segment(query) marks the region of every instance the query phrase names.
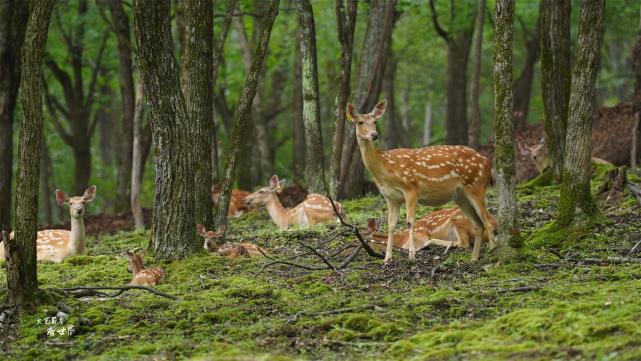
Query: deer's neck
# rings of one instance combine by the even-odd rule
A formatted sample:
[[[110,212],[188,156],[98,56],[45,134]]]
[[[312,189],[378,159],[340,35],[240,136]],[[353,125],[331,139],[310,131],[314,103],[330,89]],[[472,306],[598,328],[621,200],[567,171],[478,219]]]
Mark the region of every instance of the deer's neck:
[[[375,179],[381,178],[386,172],[384,164],[384,160],[382,156],[382,152],[375,147],[372,141],[367,140],[363,140],[359,138],[358,142],[362,157],[364,163],[366,167]]]
[[[275,223],[281,228],[287,228],[289,221],[288,216],[286,210],[278,198],[276,194],[273,195],[266,205],[267,210],[270,216]]]
[[[132,265],[132,271],[134,275],[134,276],[140,273],[144,268],[143,264],[141,259],[136,255],[133,260]]]
[[[75,218],[71,217],[71,235],[70,244],[74,255],[75,254],[84,254],[85,250],[85,227],[83,218]]]

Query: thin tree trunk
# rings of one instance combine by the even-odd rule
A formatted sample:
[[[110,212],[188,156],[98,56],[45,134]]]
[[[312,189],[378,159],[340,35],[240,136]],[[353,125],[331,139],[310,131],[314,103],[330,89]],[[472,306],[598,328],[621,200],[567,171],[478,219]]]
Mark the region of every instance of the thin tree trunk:
[[[113,162],[113,156],[118,154],[118,151],[114,151],[114,145],[119,145],[115,142],[120,140],[114,134],[115,125],[113,119],[114,114],[112,114],[111,109],[112,103],[107,104],[99,104],[94,114],[95,120],[99,129],[99,155],[102,162],[105,165],[111,166]],[[99,92],[104,99],[113,99],[113,91],[107,82],[100,87]]]
[[[194,231],[194,194],[193,155],[191,151],[194,133],[179,86],[178,69],[173,53],[168,3],[151,0],[135,0],[133,4],[134,24],[135,33],[140,60],[141,73],[150,109],[154,148],[155,166],[155,184],[151,247],[157,257],[170,260],[184,257],[188,254],[200,249],[200,244]]]
[[[569,103],[569,112],[565,153],[565,161],[556,223],[562,227],[567,227],[571,225],[577,216],[594,216],[598,211],[590,192],[591,158],[591,135],[592,117],[597,67],[604,29],[605,0],[582,0],[576,56],[573,63],[571,92]]]
[[[332,145],[332,157],[330,167],[330,179],[329,183],[330,193],[334,198],[338,198],[341,174],[341,166],[345,136],[345,111],[350,93],[351,66],[354,43],[354,36],[358,2],[355,0],[347,0],[347,7],[344,0],[336,0],[336,11],[338,39],[341,44],[340,71],[337,83],[338,83],[337,92],[335,100],[335,113],[336,123]]]
[[[135,95],[136,93],[133,123],[132,176],[131,183],[131,199],[130,199],[135,228],[137,231],[141,231],[145,228],[143,212],[140,199],[143,172],[145,164],[143,156],[143,148],[142,139],[144,112],[143,99],[144,101],[142,79],[136,81]]]
[[[433,118],[432,111],[432,103],[430,98],[425,105],[425,113],[423,131],[422,145],[425,146],[429,145],[431,140],[431,136],[432,116]]]
[[[633,127],[631,153],[631,168],[636,170],[640,154],[639,147],[639,143],[641,136],[641,125],[640,127],[641,119],[641,19],[640,21],[636,43],[632,55],[632,65],[635,76],[634,95],[633,105],[635,114],[635,119]],[[641,17],[641,6],[640,8],[640,19]]]
[[[471,93],[471,114],[468,132],[468,145],[474,148],[478,148],[480,144],[481,130],[482,121],[479,102],[479,92],[480,76],[482,57],[482,48],[484,21],[485,10],[486,4],[486,0],[479,0],[478,5],[475,27],[476,38],[474,44],[474,54],[472,78]]]
[[[213,224],[211,192],[212,178],[211,148],[213,129],[213,87],[213,7],[212,0],[187,0],[185,5],[186,29],[185,50],[183,56],[183,67],[185,71],[183,79],[185,97],[189,116],[194,131],[193,157],[197,163],[194,169],[194,182],[193,191],[195,199],[194,207],[195,217],[195,222],[203,224],[209,229]]]
[[[302,73],[301,46],[301,25],[297,17],[297,25],[295,51],[295,58],[293,74],[293,90],[292,101],[293,109],[292,114],[293,136],[292,142],[293,144],[293,174],[294,182],[298,184],[303,184],[305,173],[305,129],[303,119]]]
[[[498,249],[501,259],[509,259],[515,256],[515,250],[522,246],[522,240],[519,234],[518,221],[518,209],[516,197],[516,174],[514,134],[514,124],[512,84],[512,44],[513,40],[514,0],[497,0],[495,7],[494,75],[495,101],[495,110],[494,125],[496,137],[495,154],[497,172],[498,202],[498,221],[500,225],[498,239]]]
[[[541,82],[544,111],[545,115],[544,122],[546,146],[551,160],[551,165],[557,180],[561,180],[563,172],[565,143],[568,114],[568,107],[570,95],[571,72],[570,63],[570,0],[543,0],[541,20]]]
[[[49,224],[53,224],[53,212],[52,210],[53,192],[54,187],[51,183],[52,173],[52,161],[45,137],[43,135],[41,154],[40,163],[41,173],[40,186],[41,196],[43,200],[42,207],[44,215],[44,223]]]
[[[16,202],[15,208],[16,218],[16,227],[13,241],[5,241],[7,280],[7,300],[9,304],[18,305],[25,310],[33,311],[36,301],[35,297],[38,290],[36,258],[36,240],[38,203],[39,161],[42,144],[42,61],[54,0],[42,0],[30,9],[22,56],[21,104],[23,113],[19,134],[20,139],[18,152]]]
[[[403,147],[406,142],[404,129],[396,107],[395,96],[395,77],[397,62],[393,54],[391,43],[388,47],[388,59],[387,57],[382,86],[383,97],[387,100],[387,104],[385,118],[385,125],[383,135],[383,142],[387,149],[393,149]]]
[[[2,69],[0,73],[0,225],[11,225],[11,194],[13,174],[13,119],[20,80],[20,53],[24,39],[24,34],[28,18],[28,9],[26,1],[16,0],[0,1],[0,65]]]
[[[532,87],[534,76],[534,68],[539,59],[541,43],[540,39],[543,8],[544,2],[542,1],[539,8],[539,15],[535,31],[530,33],[523,23],[522,25],[526,49],[526,53],[525,62],[519,77],[515,81],[513,86],[514,90],[514,111],[516,119],[516,129],[520,128],[527,124]]]
[[[119,144],[118,174],[115,207],[115,212],[119,213],[124,212],[129,208],[131,196],[131,183],[133,148],[133,122],[135,102],[131,40],[129,21],[122,4],[121,0],[109,0],[109,6],[116,32],[118,42],[119,70],[120,90],[122,107],[122,118],[119,131]]]
[[[297,0],[297,7],[298,17],[301,27],[301,43],[302,85],[303,107],[303,120],[305,127],[306,154],[305,171],[306,183],[310,192],[321,193],[327,193],[327,187],[325,182],[323,148],[320,115],[320,104],[318,86],[318,79],[316,49],[316,40],[313,10],[309,0]]]

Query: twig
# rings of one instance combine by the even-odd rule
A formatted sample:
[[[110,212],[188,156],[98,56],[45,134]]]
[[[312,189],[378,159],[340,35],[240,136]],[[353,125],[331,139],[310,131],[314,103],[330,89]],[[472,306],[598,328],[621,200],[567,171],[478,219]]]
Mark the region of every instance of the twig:
[[[635,184],[629,181],[626,181],[626,187],[636,198],[640,206],[641,204],[641,188]]]
[[[360,306],[354,307],[350,307],[332,310],[323,311],[317,312],[313,312],[301,311],[296,313],[285,322],[289,324],[296,322],[301,316],[320,316],[337,314],[357,311],[370,310],[375,310],[381,308],[378,306],[369,304],[369,305]]]
[[[299,241],[299,245],[310,250],[312,252],[324,262],[329,268],[330,269],[334,271],[341,276],[342,279],[343,275],[336,267],[335,267],[322,255],[313,247],[306,245]]]
[[[641,244],[641,240],[639,241],[632,247],[628,253],[628,257],[629,256],[634,253]]]
[[[359,241],[363,248],[370,256],[381,259],[385,257],[384,255],[372,249],[370,245],[363,239],[357,227],[350,224],[346,222],[338,211],[334,201],[333,201],[332,197],[328,197],[331,203],[334,211],[342,225],[351,229],[354,234]]]
[[[150,287],[134,285],[126,285],[128,286],[116,287],[98,287],[80,286],[68,288],[61,288],[60,290],[64,292],[69,293],[75,296],[82,295],[90,295],[86,293],[88,291],[92,292],[92,295],[98,295],[107,297],[112,298],[116,297],[128,290],[138,289],[147,291],[159,296],[170,299],[174,300],[178,300],[178,297],[162,292],[158,291]],[[104,293],[98,290],[117,290],[118,292],[111,294]],[[76,291],[81,291],[77,293],[73,293]]]
[[[496,292],[501,293],[516,293],[534,291],[538,290],[541,288],[538,286],[524,286],[522,287],[518,287],[507,289],[500,289]]]

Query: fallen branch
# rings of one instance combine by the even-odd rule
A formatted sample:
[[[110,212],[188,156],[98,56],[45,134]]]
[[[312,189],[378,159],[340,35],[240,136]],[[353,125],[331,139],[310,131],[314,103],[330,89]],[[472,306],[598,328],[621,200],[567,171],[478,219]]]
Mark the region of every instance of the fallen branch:
[[[628,253],[628,258],[631,254],[635,253],[635,252],[637,249],[641,244],[641,240],[639,241],[632,247]]]
[[[289,324],[296,322],[301,316],[320,316],[337,314],[357,311],[370,310],[382,310],[382,308],[376,305],[366,305],[362,306],[352,307],[324,311],[317,312],[313,312],[301,311],[296,313],[285,322]]]
[[[500,289],[496,292],[501,293],[517,293],[533,291],[539,290],[541,288],[538,286],[521,286],[523,287],[518,287],[506,289]]]
[[[94,296],[98,296],[112,298],[116,297],[120,295],[126,291],[135,289],[148,291],[158,296],[174,300],[178,300],[177,297],[154,289],[150,287],[134,285],[126,285],[128,286],[114,287],[100,287],[80,286],[68,288],[61,288],[60,290],[64,292],[68,293],[76,297]],[[111,294],[100,291],[103,290],[117,290],[118,292]]]
[[[641,204],[641,187],[629,181],[626,182],[626,187],[636,198],[640,206]]]
[[[342,225],[350,229],[354,234],[359,241],[362,247],[368,254],[370,256],[381,259],[384,259],[384,255],[372,249],[370,245],[364,240],[359,231],[357,227],[346,222],[338,210],[331,196],[329,199],[332,205],[334,212],[337,216],[341,224]]]

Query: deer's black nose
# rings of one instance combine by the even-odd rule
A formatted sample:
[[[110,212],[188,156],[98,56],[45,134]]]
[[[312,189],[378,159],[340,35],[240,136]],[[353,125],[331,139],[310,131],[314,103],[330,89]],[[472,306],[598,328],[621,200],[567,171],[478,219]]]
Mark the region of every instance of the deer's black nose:
[[[378,138],[378,134],[376,133],[372,133],[371,135],[371,139],[374,141],[376,141]]]

